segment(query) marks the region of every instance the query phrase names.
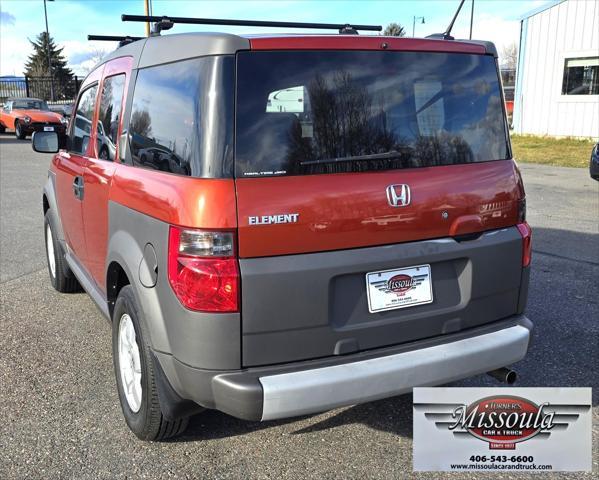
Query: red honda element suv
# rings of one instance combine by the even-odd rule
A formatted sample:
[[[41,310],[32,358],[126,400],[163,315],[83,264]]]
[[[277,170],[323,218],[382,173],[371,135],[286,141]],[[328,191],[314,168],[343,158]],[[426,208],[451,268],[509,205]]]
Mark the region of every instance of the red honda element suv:
[[[85,288],[112,325],[114,366],[121,405],[128,426],[140,439],[159,440],[183,432],[189,416],[207,407],[247,420],[270,420],[313,413],[410,392],[414,386],[437,385],[505,367],[525,357],[533,324],[524,316],[531,254],[531,231],[525,220],[525,196],[520,174],[512,157],[495,47],[487,42],[354,35],[339,35],[240,36],[217,33],[171,34],[134,40],[109,55],[83,82],[65,140],[53,132],[36,132],[32,145],[38,151],[55,152],[42,197],[50,281],[60,293]]]

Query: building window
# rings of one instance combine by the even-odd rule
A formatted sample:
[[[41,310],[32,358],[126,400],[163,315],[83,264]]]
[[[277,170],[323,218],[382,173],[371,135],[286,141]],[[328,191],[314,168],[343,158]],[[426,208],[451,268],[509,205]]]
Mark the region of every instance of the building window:
[[[574,58],[566,59],[564,71],[562,91],[563,95],[599,95],[599,57],[587,57],[585,58]]]

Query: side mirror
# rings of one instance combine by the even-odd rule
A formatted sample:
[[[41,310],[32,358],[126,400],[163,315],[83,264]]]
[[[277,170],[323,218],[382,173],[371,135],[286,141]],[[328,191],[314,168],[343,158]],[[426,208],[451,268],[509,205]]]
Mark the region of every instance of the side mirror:
[[[41,153],[54,153],[58,152],[59,146],[59,141],[58,134],[55,132],[38,131],[40,132],[34,132],[32,138],[32,147],[34,151]]]

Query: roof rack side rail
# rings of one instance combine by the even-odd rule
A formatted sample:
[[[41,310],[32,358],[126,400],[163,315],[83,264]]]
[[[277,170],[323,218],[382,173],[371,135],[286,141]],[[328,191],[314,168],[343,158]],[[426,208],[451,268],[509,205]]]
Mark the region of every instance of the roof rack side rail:
[[[159,34],[160,30],[165,30],[171,28],[173,24],[223,25],[232,26],[264,27],[285,28],[327,29],[332,30],[336,30],[340,33],[352,34],[358,30],[382,32],[382,26],[378,25],[361,25],[339,24],[317,23],[291,22],[245,20],[200,18],[184,17],[154,16],[136,15],[123,14],[121,17],[122,21],[143,22],[155,22],[153,34]],[[168,28],[163,28],[164,24]]]
[[[103,35],[88,35],[87,37],[88,41],[94,40],[101,41],[119,41],[119,47],[126,45],[135,41],[143,39],[144,37],[121,36]]]

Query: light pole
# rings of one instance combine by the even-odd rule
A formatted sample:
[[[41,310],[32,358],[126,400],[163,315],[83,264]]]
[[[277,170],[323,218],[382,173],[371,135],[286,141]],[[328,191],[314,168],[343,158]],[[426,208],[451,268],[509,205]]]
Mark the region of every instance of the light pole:
[[[425,24],[425,19],[422,15],[422,17],[418,16],[419,17],[415,16],[413,18],[413,28],[412,37],[415,37],[415,28],[416,22],[417,20],[421,20],[420,24]]]
[[[472,37],[473,22],[474,8],[474,0],[472,0],[471,7],[470,25],[470,29],[469,38],[471,41]]]
[[[47,60],[48,72],[50,76],[51,97],[51,101],[54,101],[54,93],[53,78],[51,66],[50,42],[47,13],[46,1],[55,1],[53,0],[44,0],[44,12],[45,16],[46,36]]]

